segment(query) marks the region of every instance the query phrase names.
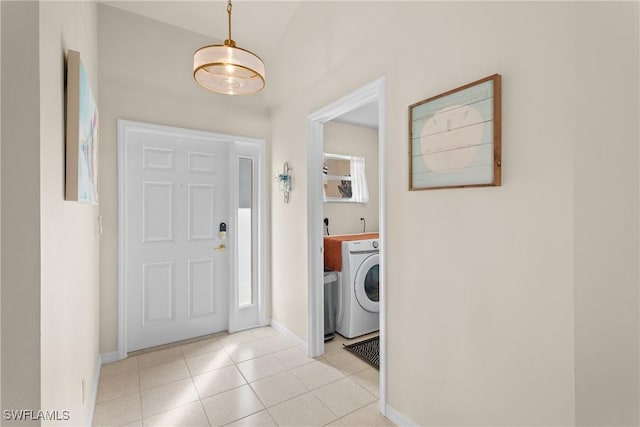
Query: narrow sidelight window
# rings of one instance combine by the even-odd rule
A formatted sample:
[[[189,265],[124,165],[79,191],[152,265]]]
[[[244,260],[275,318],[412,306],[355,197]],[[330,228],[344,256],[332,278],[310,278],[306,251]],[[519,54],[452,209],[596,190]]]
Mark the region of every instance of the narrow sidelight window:
[[[254,304],[253,285],[253,247],[252,247],[253,235],[253,160],[249,158],[239,158],[239,195],[238,214],[238,243],[237,247],[238,253],[238,301],[239,307],[247,306]]]

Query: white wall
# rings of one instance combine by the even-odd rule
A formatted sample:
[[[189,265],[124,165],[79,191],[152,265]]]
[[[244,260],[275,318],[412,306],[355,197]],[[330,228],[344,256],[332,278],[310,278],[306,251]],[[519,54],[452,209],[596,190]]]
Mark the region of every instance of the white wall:
[[[117,351],[117,226],[117,119],[126,119],[266,139],[270,132],[267,109],[256,105],[265,93],[250,97],[231,97],[210,92],[198,86],[192,78],[193,51],[213,41],[204,36],[104,5],[98,5],[99,17],[100,99],[99,108],[101,117],[100,138],[100,182],[101,212],[104,218],[104,234],[101,242],[100,283],[101,324],[100,331],[102,353]]]
[[[97,8],[94,2],[40,2],[40,215],[41,237],[41,349],[42,355],[41,404],[43,409],[69,410],[71,417],[67,425],[88,425],[93,409],[92,393],[97,387],[97,370],[99,359],[99,238],[96,223],[99,212],[99,207],[64,200],[65,182],[65,56],[68,49],[79,51],[95,98],[98,99]],[[82,386],[85,380],[85,395],[83,403]]]
[[[323,132],[324,142],[323,152],[328,153],[364,157],[366,176],[370,199],[368,203],[340,203],[330,202],[324,203],[324,217],[329,218],[329,230],[332,235],[360,233],[363,231],[363,225],[359,218],[366,218],[366,232],[379,232],[379,178],[378,167],[379,163],[378,144],[378,134],[377,130],[332,121],[325,124]]]
[[[637,3],[586,6],[579,3],[490,3],[478,2],[336,3],[309,2],[300,5],[283,41],[272,78],[278,88],[278,103],[272,115],[272,166],[275,174],[284,160],[291,162],[296,180],[290,204],[284,205],[274,193],[272,223],[273,317],[304,340],[307,334],[306,183],[306,117],[311,112],[381,76],[387,76],[386,216],[386,261],[388,350],[388,404],[420,425],[572,425],[576,422],[638,424],[638,206],[637,99]],[[408,192],[407,105],[496,72],[503,74],[503,187]],[[599,153],[582,150],[610,144],[599,119],[597,94],[607,94],[605,106],[618,104],[616,111],[629,110],[627,124],[615,130],[616,153],[605,155],[618,163],[597,162]],[[586,193],[593,180],[605,176],[593,196]],[[608,92],[609,70],[616,69],[614,91]],[[614,347],[605,350],[599,340],[605,333],[614,335],[605,341]],[[597,237],[606,234],[606,247],[597,246]],[[605,61],[591,60],[606,50]],[[617,89],[629,85],[631,96]],[[602,392],[611,396],[606,401],[598,400]],[[608,318],[621,309],[620,319]]]
[[[39,17],[38,4],[31,2],[2,2],[2,76],[2,127],[1,131],[2,145],[1,161],[2,231],[2,323],[2,409],[40,408],[40,276],[40,149],[39,104],[40,98],[39,75]],[[3,420],[3,425],[13,424]]]

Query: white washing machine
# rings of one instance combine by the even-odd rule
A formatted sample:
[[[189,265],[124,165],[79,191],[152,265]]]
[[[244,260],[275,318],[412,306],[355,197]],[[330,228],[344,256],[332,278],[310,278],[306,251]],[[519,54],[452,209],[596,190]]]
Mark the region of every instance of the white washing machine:
[[[340,277],[339,292],[336,328],[337,332],[347,338],[352,338],[379,330],[379,239],[374,239],[366,240],[344,241],[342,245],[342,269]]]

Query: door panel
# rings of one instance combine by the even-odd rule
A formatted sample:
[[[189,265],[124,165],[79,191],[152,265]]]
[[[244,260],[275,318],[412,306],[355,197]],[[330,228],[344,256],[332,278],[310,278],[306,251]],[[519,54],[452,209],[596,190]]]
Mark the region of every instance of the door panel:
[[[142,265],[143,271],[143,300],[145,304],[143,308],[143,325],[149,324],[154,322],[174,320],[174,287],[173,262],[164,262],[162,263],[148,263]]]
[[[215,222],[216,197],[217,193],[216,185],[189,184],[188,204],[189,232],[189,240],[215,239],[217,225]]]
[[[173,160],[174,150],[170,149],[157,148],[151,147],[143,147],[143,168],[148,169],[173,170]]]
[[[196,173],[202,173],[215,174],[215,155],[208,153],[193,152],[189,152],[188,164],[189,172]]]
[[[215,249],[228,242],[219,238],[218,227],[221,222],[229,223],[228,148],[230,142],[199,132],[148,125],[140,128],[127,128],[124,139],[125,160],[120,167],[124,167],[125,229],[124,241],[125,245],[124,272],[126,306],[127,350],[132,351],[225,330],[228,324],[229,255],[227,251]]]
[[[173,202],[173,182],[145,182],[142,183],[143,187],[143,193],[142,197],[143,201],[142,209],[143,223],[142,221],[144,243],[168,241],[173,241],[173,213],[174,209]]]
[[[188,279],[189,287],[188,291],[189,297],[189,318],[212,314],[216,314],[215,303],[216,299],[215,288],[211,287],[210,283],[214,282],[216,273],[215,260],[211,258],[207,259],[195,260],[189,260],[189,281]]]

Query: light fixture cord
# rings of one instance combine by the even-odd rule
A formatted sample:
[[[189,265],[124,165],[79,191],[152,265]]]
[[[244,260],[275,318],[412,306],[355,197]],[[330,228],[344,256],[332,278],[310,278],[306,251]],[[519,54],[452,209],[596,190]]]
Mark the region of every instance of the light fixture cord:
[[[230,41],[232,40],[231,35],[231,21],[232,5],[231,0],[228,0],[227,10],[228,14],[228,27],[229,33],[228,40]]]

